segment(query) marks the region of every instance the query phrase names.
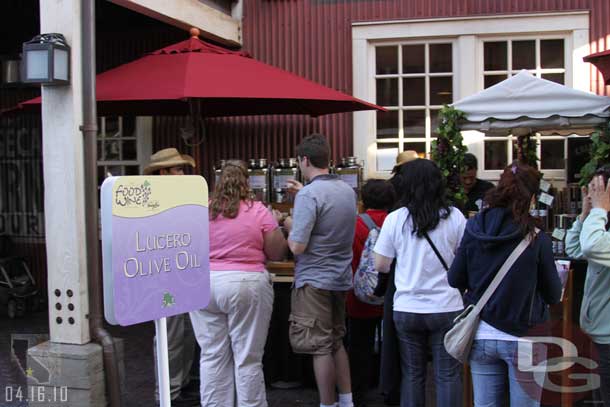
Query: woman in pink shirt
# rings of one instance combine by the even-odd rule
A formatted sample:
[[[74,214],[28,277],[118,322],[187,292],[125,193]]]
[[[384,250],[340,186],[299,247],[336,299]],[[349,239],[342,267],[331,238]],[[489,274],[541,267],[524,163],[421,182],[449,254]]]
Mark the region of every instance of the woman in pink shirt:
[[[282,260],[287,250],[287,243],[278,225],[278,211],[270,212],[261,202],[253,201],[248,182],[247,166],[241,161],[227,161],[210,200],[210,253],[211,297],[207,308],[190,313],[193,326],[201,351],[200,365],[201,377],[201,405],[229,407],[267,406],[262,364],[262,359],[273,306],[273,291],[271,278],[265,268],[265,259]]]

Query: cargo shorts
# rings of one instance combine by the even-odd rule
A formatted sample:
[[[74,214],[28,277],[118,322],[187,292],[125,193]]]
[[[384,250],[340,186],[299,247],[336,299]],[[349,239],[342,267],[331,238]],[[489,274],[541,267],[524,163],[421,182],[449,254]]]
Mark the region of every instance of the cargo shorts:
[[[289,316],[289,337],[292,348],[295,353],[318,355],[334,354],[342,344],[342,339],[346,333],[345,320],[345,300],[347,291],[333,291],[316,288],[308,285],[298,288],[293,288],[291,295],[291,312]]]

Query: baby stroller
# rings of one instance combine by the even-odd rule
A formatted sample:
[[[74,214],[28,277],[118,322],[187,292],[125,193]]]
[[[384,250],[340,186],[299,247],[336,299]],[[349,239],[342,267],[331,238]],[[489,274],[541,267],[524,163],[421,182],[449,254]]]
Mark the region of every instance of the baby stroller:
[[[31,272],[24,258],[15,256],[10,256],[10,253],[15,253],[12,249],[13,244],[8,236],[0,236],[0,305],[6,307],[6,311],[9,318],[21,317],[25,315],[26,310],[29,308],[35,311],[39,309],[40,303],[38,296],[38,288]]]

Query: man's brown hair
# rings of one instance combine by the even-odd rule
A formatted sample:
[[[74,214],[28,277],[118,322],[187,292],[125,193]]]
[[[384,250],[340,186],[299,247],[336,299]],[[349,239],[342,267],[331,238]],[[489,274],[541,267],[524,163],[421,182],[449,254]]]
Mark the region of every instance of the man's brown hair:
[[[312,165],[317,168],[324,169],[328,168],[330,152],[330,148],[327,140],[325,136],[321,134],[311,134],[303,139],[300,144],[296,148],[296,155],[299,157],[307,157]]]

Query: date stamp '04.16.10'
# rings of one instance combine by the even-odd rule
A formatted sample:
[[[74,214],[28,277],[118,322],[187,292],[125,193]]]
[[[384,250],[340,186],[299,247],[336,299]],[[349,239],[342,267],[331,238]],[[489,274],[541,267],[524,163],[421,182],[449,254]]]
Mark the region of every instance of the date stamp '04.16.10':
[[[27,405],[22,403],[44,403],[43,405],[51,407],[60,406],[64,403],[68,403],[68,388],[65,386],[40,386],[35,385],[31,386],[5,386],[4,390],[2,393],[4,403],[12,403],[8,405]]]

